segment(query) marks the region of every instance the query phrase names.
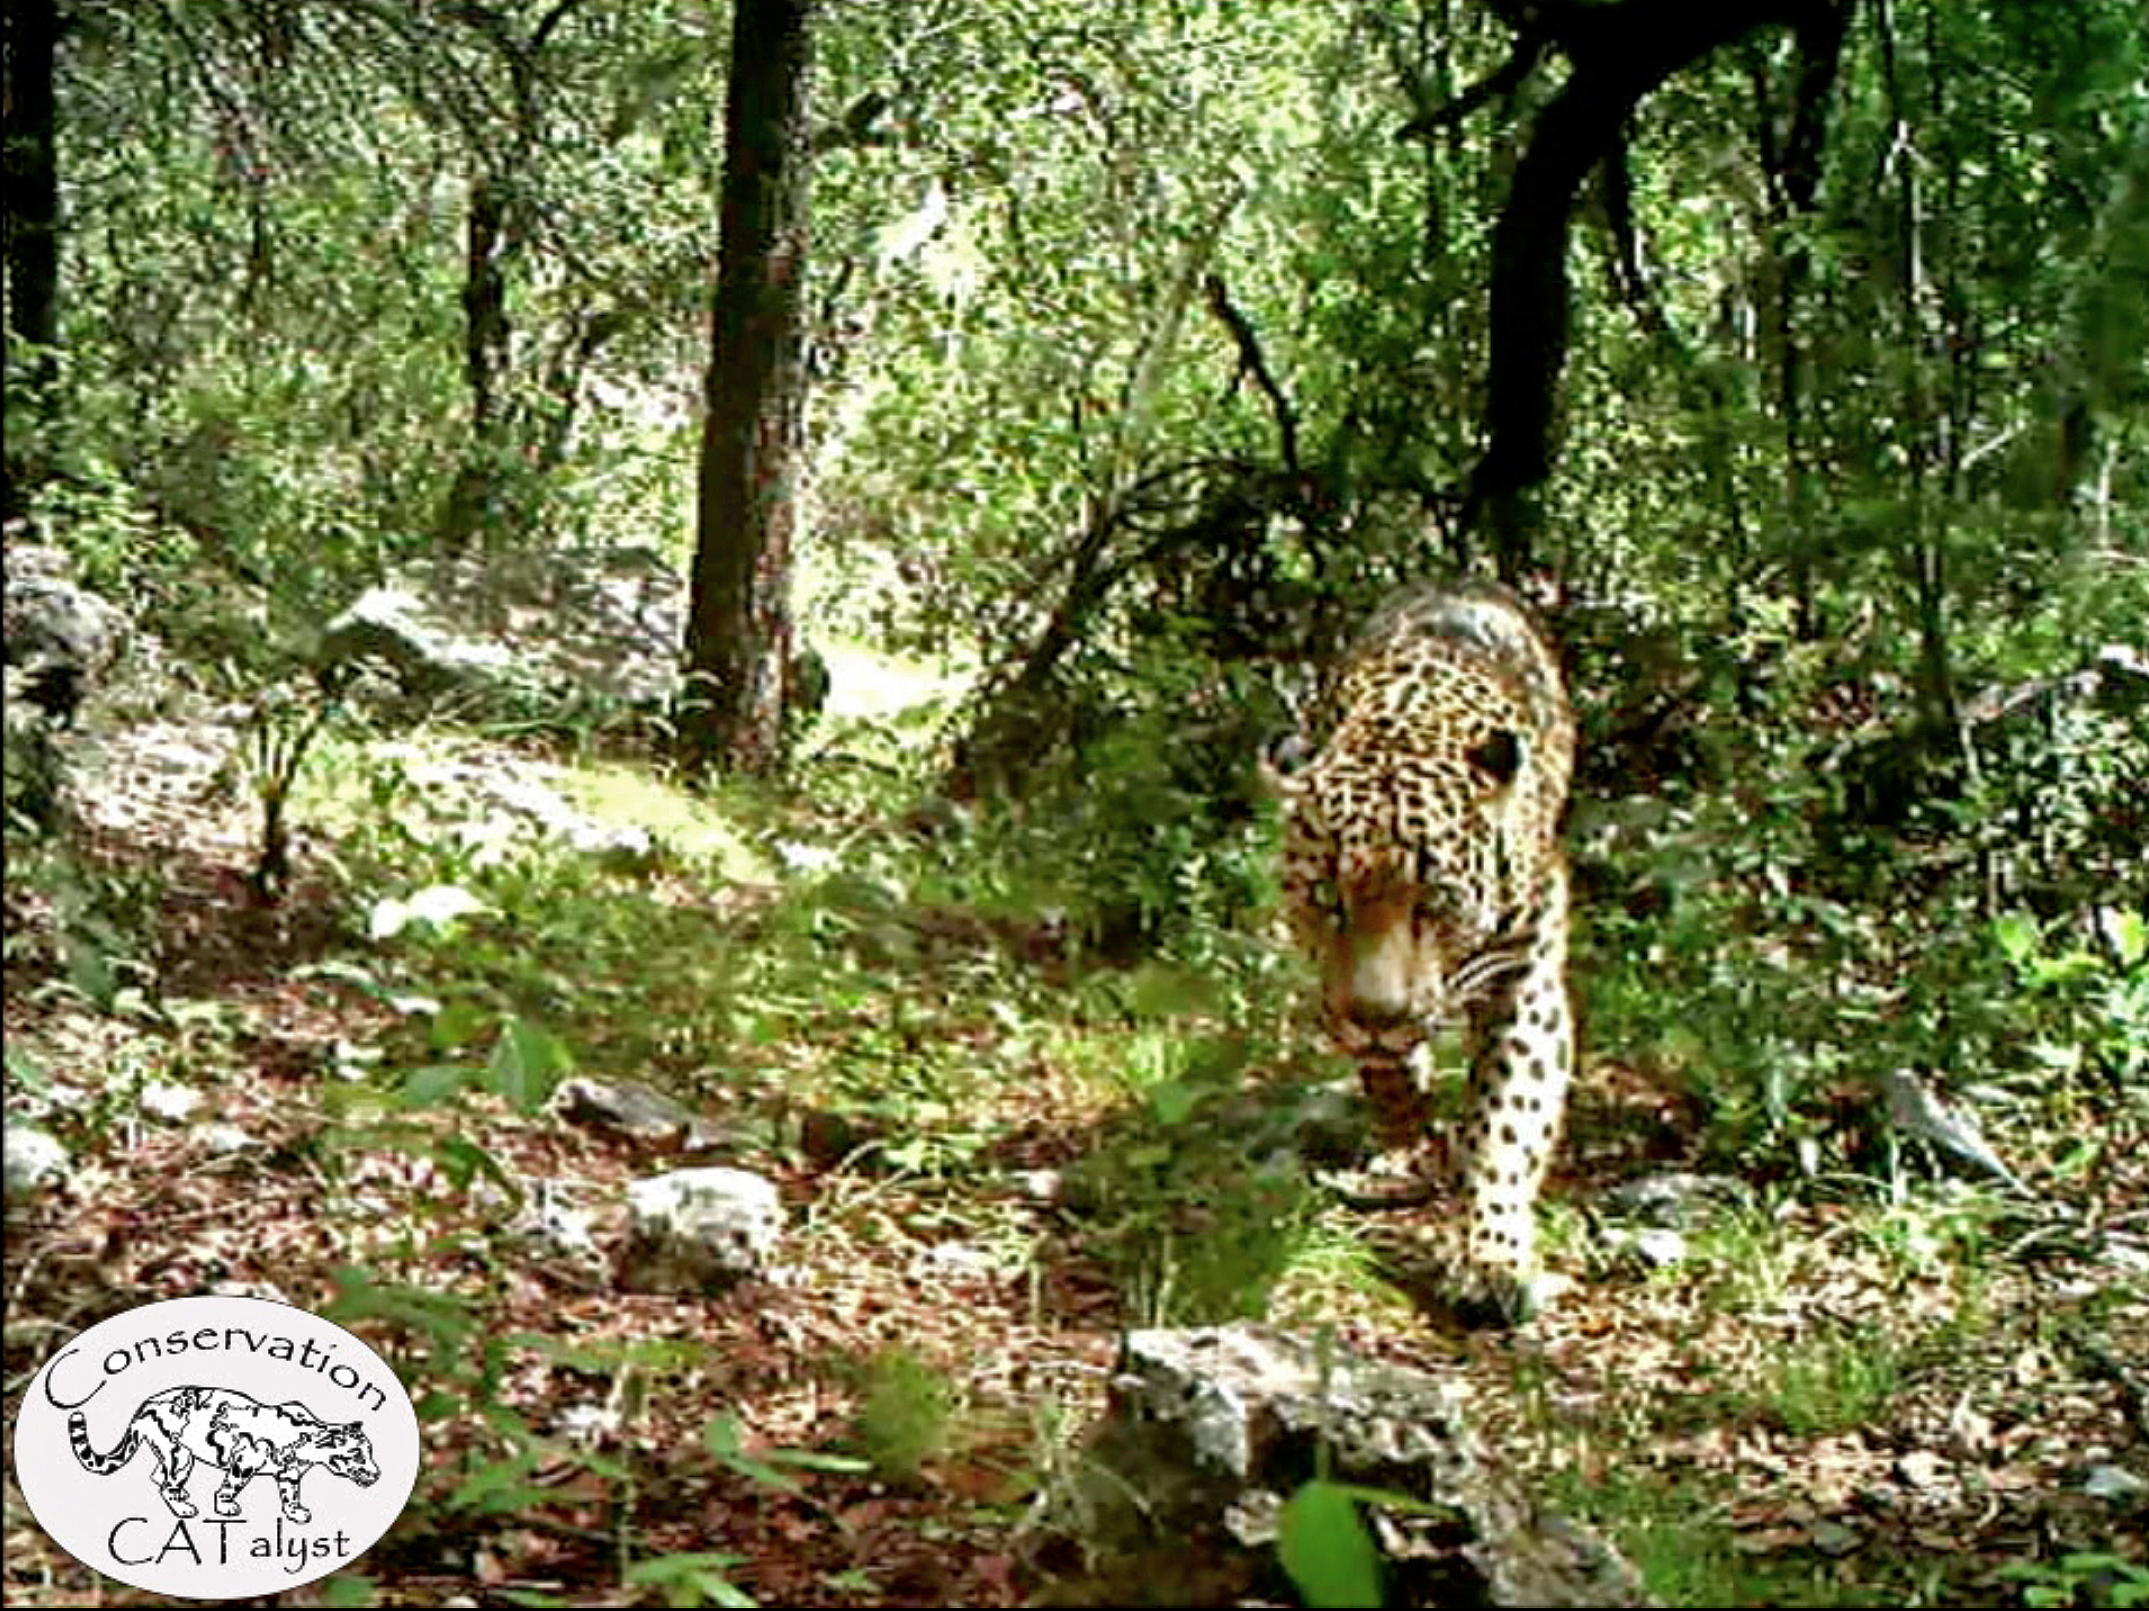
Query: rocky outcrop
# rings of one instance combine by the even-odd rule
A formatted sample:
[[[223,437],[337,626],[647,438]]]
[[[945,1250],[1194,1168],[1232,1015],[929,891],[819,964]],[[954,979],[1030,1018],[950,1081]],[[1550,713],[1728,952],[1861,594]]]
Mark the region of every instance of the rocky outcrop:
[[[1097,1550],[1141,1552],[1158,1538],[1179,1540],[1190,1569],[1213,1581],[1217,1552],[1244,1551],[1254,1592],[1274,1592],[1279,1543],[1303,1568],[1308,1558],[1345,1576],[1358,1564],[1389,1606],[1625,1607],[1649,1604],[1636,1573],[1604,1540],[1544,1506],[1499,1464],[1471,1428],[1458,1385],[1419,1371],[1364,1360],[1347,1349],[1262,1325],[1137,1331],[1126,1337],[1108,1409],[1086,1452],[1095,1471],[1061,1520]],[[1332,1520],[1343,1489],[1379,1491],[1393,1503],[1362,1503],[1373,1559],[1353,1564],[1349,1538],[1333,1529],[1283,1538],[1308,1511],[1286,1511],[1318,1475]]]

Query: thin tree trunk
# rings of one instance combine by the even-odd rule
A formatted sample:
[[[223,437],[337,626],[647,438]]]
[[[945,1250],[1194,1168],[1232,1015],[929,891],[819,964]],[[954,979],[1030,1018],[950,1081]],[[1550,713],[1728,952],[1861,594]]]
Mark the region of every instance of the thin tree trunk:
[[[805,113],[813,0],[737,0],[734,13],[717,280],[697,504],[698,538],[686,643],[687,682],[678,713],[680,755],[696,773],[719,767],[764,774],[780,769],[792,632],[790,593],[795,506],[793,481],[803,397],[801,322],[810,148]]]
[[[50,355],[58,340],[59,199],[55,147],[55,60],[60,21],[55,0],[11,0],[7,45],[5,125],[7,328],[35,350],[28,375],[10,379],[28,401],[32,430],[8,433],[0,514],[11,520],[27,513],[30,497],[50,458],[49,430],[55,422],[54,366]]]
[[[1933,754],[1945,753],[1960,728],[1953,678],[1947,609],[1948,583],[1944,535],[1930,529],[1931,474],[1937,438],[1944,445],[1944,427],[1934,416],[1926,369],[1926,308],[1931,300],[1918,169],[1920,160],[1901,74],[1891,0],[1879,0],[1876,12],[1882,48],[1883,77],[1894,127],[1889,159],[1896,187],[1900,257],[1897,270],[1904,376],[1900,411],[1905,421],[1908,533],[1899,559],[1909,576],[1919,639],[1918,694],[1925,742]]]
[[[510,339],[503,260],[509,253],[509,232],[507,186],[493,174],[482,174],[472,186],[466,226],[466,274],[461,300],[465,316],[464,367],[471,405],[470,447],[441,512],[437,535],[441,547],[451,553],[464,548],[481,524],[493,500],[497,459],[502,447],[498,401],[499,385],[508,364]]]

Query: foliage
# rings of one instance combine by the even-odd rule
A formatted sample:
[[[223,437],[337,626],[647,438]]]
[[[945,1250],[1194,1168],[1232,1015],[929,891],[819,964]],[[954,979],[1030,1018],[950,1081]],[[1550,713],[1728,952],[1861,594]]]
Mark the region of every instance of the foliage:
[[[1378,1607],[1381,1603],[1378,1553],[1357,1509],[1358,1501],[1385,1502],[1397,1497],[1317,1479],[1307,1482],[1287,1501],[1278,1522],[1280,1559],[1307,1605],[1315,1607]]]
[[[2131,1607],[2149,1604],[2149,1572],[2139,1564],[2110,1553],[2084,1551],[2067,1554],[2055,1562],[2015,1562],[2001,1569],[2002,1577],[2023,1584],[2024,1604],[2034,1607],[2069,1607],[2081,1605]]]
[[[894,1346],[864,1362],[852,1435],[870,1468],[886,1481],[905,1485],[917,1481],[927,1461],[947,1452],[958,1405],[956,1391],[946,1374],[908,1349]]]

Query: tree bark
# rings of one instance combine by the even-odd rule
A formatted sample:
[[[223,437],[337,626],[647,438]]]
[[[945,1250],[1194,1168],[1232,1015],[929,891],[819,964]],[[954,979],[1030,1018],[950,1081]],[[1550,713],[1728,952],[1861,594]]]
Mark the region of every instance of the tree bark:
[[[1792,26],[1811,33],[1842,9],[1847,0],[1750,0],[1744,5],[1693,6],[1686,0],[1623,0],[1617,4],[1562,7],[1537,14],[1573,67],[1569,78],[1538,115],[1494,232],[1485,451],[1473,473],[1467,518],[1486,527],[1503,577],[1516,581],[1533,564],[1541,485],[1548,479],[1555,449],[1554,402],[1566,352],[1569,322],[1566,246],[1569,223],[1583,179],[1619,147],[1623,128],[1642,100],[1673,74],[1763,26]],[[1517,57],[1542,47],[1533,33],[1518,44]]]
[[[510,339],[503,260],[510,249],[506,183],[488,172],[473,182],[466,223],[466,272],[461,299],[465,318],[464,367],[471,408],[470,447],[443,507],[437,533],[440,546],[451,553],[464,549],[483,522],[492,502],[503,438],[497,403],[500,382],[509,361]]]
[[[464,370],[471,406],[469,446],[435,524],[439,547],[450,552],[462,551],[480,531],[519,533],[536,499],[535,490],[515,475],[517,455],[525,468],[536,462],[527,410],[517,407],[512,383],[515,351],[508,301],[510,268],[521,256],[534,224],[527,177],[545,139],[544,57],[553,34],[583,0],[554,0],[524,39],[518,37],[506,12],[473,7],[466,20],[501,58],[515,111],[509,139],[500,151],[481,150],[472,183],[466,222],[465,279],[460,301],[465,315]]]
[[[11,0],[7,36],[5,125],[7,328],[34,349],[28,374],[15,381],[27,399],[33,428],[20,437],[10,432],[0,493],[0,514],[10,520],[26,515],[31,494],[49,459],[48,429],[54,422],[54,367],[50,354],[58,341],[58,277],[59,205],[55,143],[55,63],[60,24],[56,0]]]
[[[793,486],[802,404],[801,317],[810,152],[805,101],[814,0],[736,0],[727,98],[718,266],[697,503],[698,536],[686,641],[687,668],[677,727],[681,759],[697,774],[719,767],[763,775],[781,769],[792,633],[790,594],[795,507]]]

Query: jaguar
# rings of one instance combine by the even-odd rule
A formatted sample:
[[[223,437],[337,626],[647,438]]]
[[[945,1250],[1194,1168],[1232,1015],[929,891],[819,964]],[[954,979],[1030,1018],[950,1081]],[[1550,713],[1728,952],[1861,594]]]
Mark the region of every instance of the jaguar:
[[[1283,888],[1295,935],[1321,975],[1322,1020],[1332,1045],[1355,1061],[1372,1119],[1376,1156],[1355,1192],[1396,1203],[1422,1203],[1444,1178],[1466,1202],[1461,1225],[1449,1222],[1422,1246],[1444,1299],[1473,1323],[1510,1324],[1529,1316],[1539,1301],[1534,1209],[1557,1139],[1576,1052],[1567,977],[1570,881],[1560,836],[1574,760],[1575,723],[1554,645],[1533,611],[1508,587],[1465,578],[1408,589],[1370,616],[1316,704],[1299,748],[1307,764],[1275,782],[1284,799]],[[1421,1073],[1430,1063],[1433,1032],[1450,1024],[1463,1029],[1469,1056],[1469,1115],[1450,1147],[1431,1139]]]

